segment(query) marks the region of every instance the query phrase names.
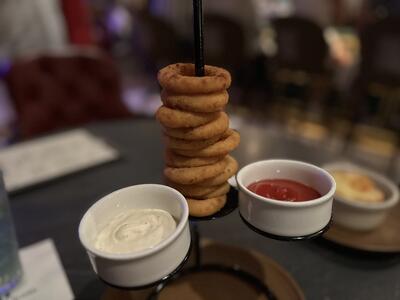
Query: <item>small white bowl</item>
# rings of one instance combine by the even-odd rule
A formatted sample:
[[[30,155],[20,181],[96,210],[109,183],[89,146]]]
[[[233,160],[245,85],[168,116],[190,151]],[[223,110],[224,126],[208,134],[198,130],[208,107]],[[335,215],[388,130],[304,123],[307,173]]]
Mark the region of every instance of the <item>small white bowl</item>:
[[[236,179],[239,190],[239,210],[242,217],[253,226],[262,231],[276,236],[293,238],[297,237],[301,237],[314,234],[326,227],[331,220],[332,202],[336,186],[334,179],[329,173],[322,169],[310,164],[298,161],[274,159],[255,162],[244,167],[237,173]],[[289,202],[272,199],[260,196],[254,193],[247,188],[250,184],[263,179],[285,179],[297,181],[314,188],[323,196],[313,200],[301,202]]]
[[[399,189],[394,183],[385,177],[377,173],[348,162],[338,162],[325,165],[324,167],[328,172],[335,171],[349,171],[356,172],[369,177],[385,194],[385,201],[380,203],[372,203],[353,201],[345,199],[335,195],[335,198],[333,207],[334,213],[334,222],[350,229],[364,231],[371,230],[379,226],[384,220],[390,209],[398,203],[399,199]]]
[[[79,226],[79,238],[86,250],[95,273],[103,280],[108,283],[122,288],[132,288],[145,286],[161,280],[175,270],[183,261],[187,255],[190,247],[190,232],[188,222],[188,206],[184,196],[177,191],[167,186],[154,184],[143,184],[120,189],[104,197],[91,206],[82,219]],[[145,208],[161,209],[170,213],[177,222],[177,226],[172,235],[151,249],[125,254],[112,254],[98,250],[94,246],[96,235],[112,217],[126,210],[133,209],[147,209]]]

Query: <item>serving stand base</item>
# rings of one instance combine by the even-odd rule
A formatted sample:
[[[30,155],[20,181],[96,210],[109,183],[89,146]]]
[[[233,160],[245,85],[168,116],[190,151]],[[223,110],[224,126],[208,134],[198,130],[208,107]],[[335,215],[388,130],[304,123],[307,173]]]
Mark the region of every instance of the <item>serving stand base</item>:
[[[108,288],[103,295],[102,300],[144,300],[148,299],[173,300],[181,299],[200,300],[215,300],[228,299],[237,300],[250,299],[259,300],[270,299],[251,284],[237,276],[229,272],[223,272],[211,270],[207,270],[207,266],[211,266],[215,265],[219,268],[237,268],[257,279],[268,287],[274,294],[277,300],[305,300],[304,295],[300,287],[287,271],[272,259],[256,251],[250,250],[244,248],[227,245],[210,240],[202,239],[200,243],[201,249],[201,257],[203,269],[201,272],[193,272],[187,271],[195,268],[196,262],[194,253],[189,259],[186,266],[182,271],[185,275],[181,276],[179,275],[166,283],[157,294],[157,298],[152,298],[157,288],[149,288],[144,290],[130,291]]]

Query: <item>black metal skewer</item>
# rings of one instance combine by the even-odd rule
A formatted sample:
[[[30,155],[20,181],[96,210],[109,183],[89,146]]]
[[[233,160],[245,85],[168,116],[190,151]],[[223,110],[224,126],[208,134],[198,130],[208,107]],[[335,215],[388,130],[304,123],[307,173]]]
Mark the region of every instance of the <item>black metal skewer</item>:
[[[203,36],[203,23],[202,4],[202,0],[193,0],[193,24],[194,32],[195,68],[195,75],[200,77],[205,75],[204,66],[204,58],[203,41],[204,43]]]

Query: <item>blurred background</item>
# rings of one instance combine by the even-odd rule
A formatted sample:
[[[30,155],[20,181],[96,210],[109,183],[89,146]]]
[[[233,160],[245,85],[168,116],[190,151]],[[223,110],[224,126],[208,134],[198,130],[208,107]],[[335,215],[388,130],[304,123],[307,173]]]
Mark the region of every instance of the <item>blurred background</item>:
[[[398,152],[400,125],[400,2],[396,0],[203,0],[206,63],[224,67],[232,73],[233,79],[228,110],[238,119],[278,128],[284,133],[309,143],[329,143],[332,151],[345,152],[370,165],[377,165],[385,171],[398,172]],[[130,117],[152,117],[160,104],[159,89],[156,79],[157,70],[170,63],[193,61],[191,1],[171,0],[1,0],[0,5],[0,134],[2,146],[52,131],[100,120]]]

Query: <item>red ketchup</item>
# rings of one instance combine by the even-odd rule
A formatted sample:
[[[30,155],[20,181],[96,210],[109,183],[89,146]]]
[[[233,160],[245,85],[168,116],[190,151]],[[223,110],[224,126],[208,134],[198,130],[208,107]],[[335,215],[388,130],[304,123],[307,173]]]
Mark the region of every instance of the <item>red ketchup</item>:
[[[250,184],[247,188],[251,191],[261,196],[273,199],[278,200],[293,202],[299,202],[311,200],[321,197],[321,195],[314,189],[310,187],[299,182],[283,179],[265,179]]]

